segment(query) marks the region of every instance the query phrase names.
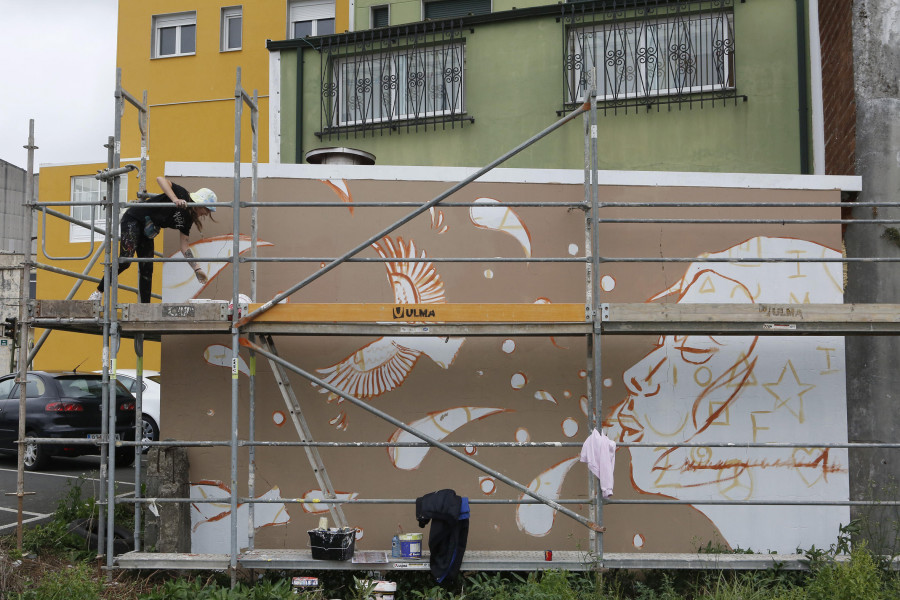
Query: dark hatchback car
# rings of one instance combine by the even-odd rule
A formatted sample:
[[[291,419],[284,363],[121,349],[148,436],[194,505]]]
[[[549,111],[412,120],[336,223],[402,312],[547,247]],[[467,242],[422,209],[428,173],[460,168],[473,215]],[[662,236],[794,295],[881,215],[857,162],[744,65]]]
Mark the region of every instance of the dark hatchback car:
[[[26,401],[26,437],[99,439],[102,431],[102,375],[89,373],[32,371],[27,374]],[[0,377],[0,452],[17,452],[20,386],[16,381],[16,373]],[[100,446],[91,444],[63,445],[28,443],[26,447],[24,461],[27,470],[36,471],[46,467],[52,456],[75,456],[100,453]],[[116,438],[122,440],[134,440],[135,426],[135,399],[123,384],[116,381]],[[122,466],[134,464],[134,448],[129,446],[116,449],[116,464]]]

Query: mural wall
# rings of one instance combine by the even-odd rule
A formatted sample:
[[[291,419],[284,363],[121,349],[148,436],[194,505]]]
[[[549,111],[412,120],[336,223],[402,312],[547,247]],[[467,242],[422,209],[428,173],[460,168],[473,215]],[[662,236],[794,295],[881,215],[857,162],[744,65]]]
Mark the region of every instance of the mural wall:
[[[678,505],[608,505],[604,511],[606,552],[692,551],[708,543],[765,551],[829,545],[850,516],[846,506],[757,506],[759,500],[848,498],[847,453],[815,444],[847,442],[843,339],[834,337],[606,336],[602,345],[603,430],[613,441],[654,444],[617,450],[612,499],[669,498],[698,502]],[[580,337],[282,337],[275,338],[280,356],[437,439],[463,443],[466,454],[553,499],[587,499],[590,471],[579,459],[580,445],[588,437],[587,344]],[[290,302],[373,302],[395,304],[483,303],[584,303],[585,253],[585,214],[565,206],[509,207],[510,202],[582,202],[581,184],[475,183],[447,200],[478,203],[473,207],[439,207],[423,214],[360,254],[388,261],[344,264],[292,296]],[[842,302],[841,263],[720,263],[716,257],[840,257],[840,229],[821,225],[602,224],[601,302],[640,302],[793,304]],[[265,263],[259,265],[258,300],[265,302],[409,212],[409,208],[366,208],[356,202],[427,201],[450,186],[442,181],[261,179],[261,201],[337,201],[340,206],[259,209],[260,257],[314,257],[316,261]],[[334,485],[345,498],[414,498],[447,486],[470,498],[518,498],[521,493],[434,448],[322,448],[321,453]],[[165,439],[227,439],[230,435],[230,337],[167,336],[163,343]],[[474,505],[469,549],[588,549],[587,532],[581,525],[541,505]],[[292,381],[315,439],[325,441],[415,441],[415,437],[293,374]],[[818,202],[838,199],[839,192],[698,188],[602,187],[601,202]],[[258,448],[255,495],[281,499],[321,497],[302,448]],[[285,502],[256,512],[257,547],[304,547],[324,508]],[[345,514],[358,529],[358,549],[384,549],[397,531],[418,531],[412,505],[344,505]],[[267,363],[258,360],[255,439],[293,441],[298,438]],[[223,265],[202,289],[175,263],[164,266],[164,301],[231,299],[232,267]],[[197,498],[227,492],[229,449],[195,448],[190,450],[192,483]],[[604,218],[771,218],[771,210],[752,208],[646,209],[605,208]],[[194,505],[193,551],[226,546],[230,506]],[[193,249],[196,256],[227,256],[231,251],[231,214],[223,209]],[[240,437],[248,437],[248,376],[254,363],[244,349],[240,361]],[[231,179],[176,178],[185,187],[211,187],[225,203],[231,199]],[[489,447],[491,441],[574,441],[574,446],[534,449]],[[615,257],[696,257],[691,263],[621,263]],[[778,209],[779,217],[834,218],[829,209]],[[739,449],[741,442],[808,442],[803,448]],[[426,260],[437,257],[510,257],[530,260],[455,263]],[[700,503],[721,500],[750,501],[742,507]],[[240,291],[249,294],[248,269],[241,273]],[[241,233],[249,233],[250,213],[243,210]],[[734,442],[735,447],[701,446],[705,443]],[[533,262],[554,256],[564,262]],[[246,474],[246,448],[239,465]],[[587,503],[572,508],[587,515]],[[246,517],[238,527],[248,535]]]

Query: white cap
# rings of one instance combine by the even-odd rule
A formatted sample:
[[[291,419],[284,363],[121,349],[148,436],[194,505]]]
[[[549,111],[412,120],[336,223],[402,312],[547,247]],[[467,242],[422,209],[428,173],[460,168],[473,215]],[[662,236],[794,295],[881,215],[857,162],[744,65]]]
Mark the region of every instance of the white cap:
[[[211,190],[207,188],[202,188],[189,194],[194,203],[203,205],[216,203],[217,199],[216,194]],[[204,206],[214,212],[217,208],[213,205],[211,206]]]

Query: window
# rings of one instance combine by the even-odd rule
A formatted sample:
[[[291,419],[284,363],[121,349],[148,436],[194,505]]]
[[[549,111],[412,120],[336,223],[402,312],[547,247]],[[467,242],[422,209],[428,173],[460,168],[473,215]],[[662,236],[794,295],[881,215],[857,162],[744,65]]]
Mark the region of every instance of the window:
[[[434,20],[471,15],[489,14],[491,11],[491,0],[425,0],[423,3],[423,19],[429,19]]]
[[[570,29],[566,61],[570,102],[583,102],[592,86],[596,67],[598,100],[617,100],[729,90],[735,88],[734,69],[733,12],[728,11],[677,15],[665,18],[629,21],[599,21],[589,26]]]
[[[334,125],[342,126],[460,114],[464,112],[463,66],[464,62],[464,44],[450,44],[361,56],[350,56],[336,60],[334,70],[336,78],[337,106]]]
[[[153,20],[153,58],[187,55],[196,54],[196,12],[190,12],[161,15],[154,15]]]
[[[106,183],[98,180],[92,176],[71,177],[71,193],[70,197],[72,202],[101,202],[106,194]],[[71,217],[101,228],[105,228],[105,208],[98,205],[77,205],[71,207]],[[91,230],[75,224],[70,224],[69,237],[69,242],[89,242],[91,238]],[[120,177],[120,188],[119,201],[124,204],[127,200],[127,177]],[[94,241],[102,241],[103,235],[95,231],[94,236]]]
[[[4,399],[9,398],[11,391],[15,385],[16,375],[0,381],[0,399]]]
[[[220,47],[220,51],[227,51],[240,50],[242,46],[242,7],[238,6],[234,7],[222,7],[221,14]]]
[[[46,391],[46,387],[43,381],[37,376],[29,374],[26,380],[26,398],[33,398],[42,397]],[[12,393],[12,397],[17,397],[21,394],[19,385],[15,385]]]
[[[313,36],[329,35],[335,33],[335,10],[333,1],[315,0],[293,0],[289,6],[289,25],[288,38],[292,39]]]
[[[385,5],[383,6],[375,6],[371,8],[371,28],[380,28],[389,26],[389,5]]]

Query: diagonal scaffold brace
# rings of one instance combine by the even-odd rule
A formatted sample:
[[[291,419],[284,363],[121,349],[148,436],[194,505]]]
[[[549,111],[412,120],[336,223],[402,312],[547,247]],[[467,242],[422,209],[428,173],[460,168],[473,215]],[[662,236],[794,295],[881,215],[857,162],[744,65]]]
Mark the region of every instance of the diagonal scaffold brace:
[[[301,376],[315,384],[341,397],[355,405],[405,431],[419,438],[429,444],[512,487],[526,495],[593,530],[600,533],[604,532],[605,528],[553,500],[533,491],[526,486],[486,466],[467,455],[454,449],[438,440],[408,425],[388,414],[353,396],[346,393],[299,367],[268,351],[264,348],[242,337],[240,341],[240,345],[256,352],[273,362]]]

